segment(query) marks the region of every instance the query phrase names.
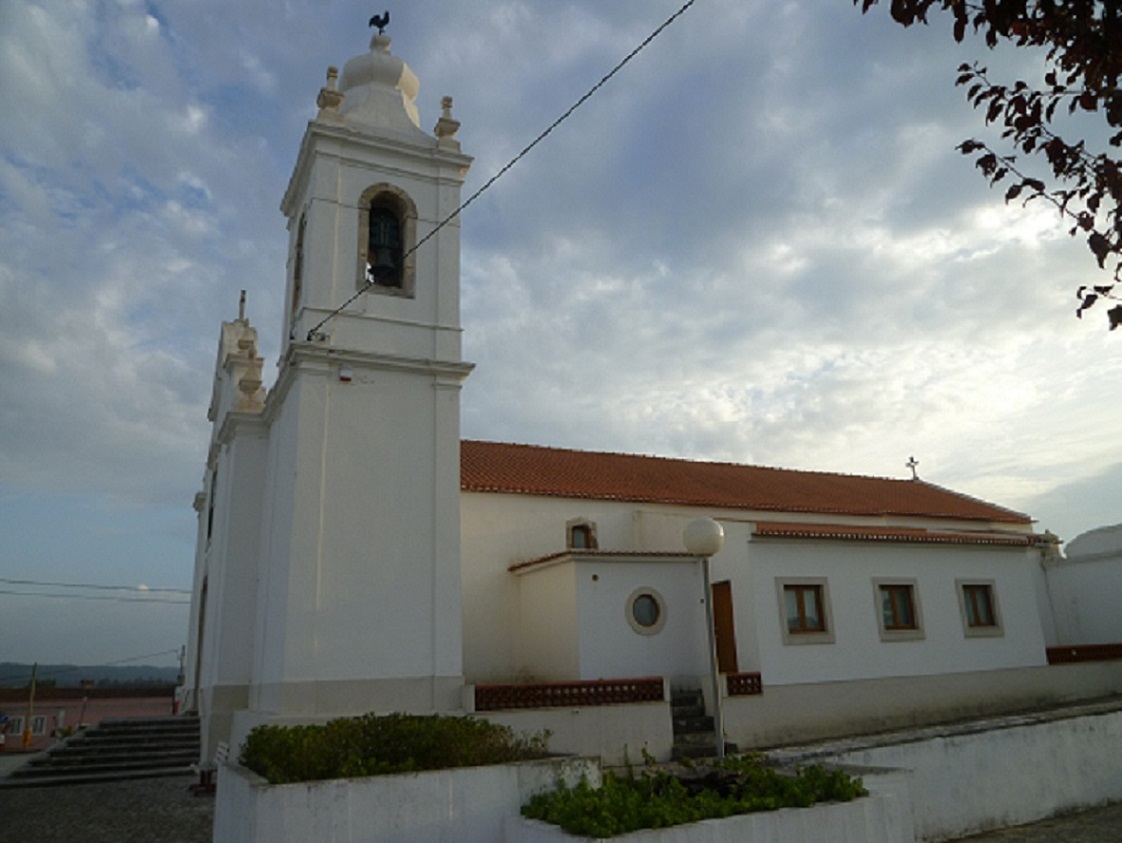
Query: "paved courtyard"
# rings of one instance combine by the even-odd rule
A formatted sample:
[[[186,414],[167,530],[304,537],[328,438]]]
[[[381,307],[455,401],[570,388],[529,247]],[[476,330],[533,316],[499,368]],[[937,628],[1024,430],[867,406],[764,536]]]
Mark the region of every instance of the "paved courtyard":
[[[1064,817],[1060,817],[1032,824],[964,838],[962,843],[1119,843],[1122,839],[1122,803],[1115,803],[1108,806],[1090,810]]]

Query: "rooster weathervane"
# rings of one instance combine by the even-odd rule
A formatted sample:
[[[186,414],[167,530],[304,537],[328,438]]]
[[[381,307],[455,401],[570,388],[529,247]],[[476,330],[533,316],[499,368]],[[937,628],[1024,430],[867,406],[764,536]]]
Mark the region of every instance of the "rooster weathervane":
[[[378,27],[378,34],[384,34],[385,27],[388,25],[390,18],[390,14],[388,10],[381,15],[374,15],[370,20],[368,26],[373,27]]]

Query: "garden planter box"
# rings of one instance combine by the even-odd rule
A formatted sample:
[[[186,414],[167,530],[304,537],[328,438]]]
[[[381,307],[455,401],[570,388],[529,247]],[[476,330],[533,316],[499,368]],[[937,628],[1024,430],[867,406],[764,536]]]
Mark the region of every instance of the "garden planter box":
[[[555,788],[560,781],[573,786],[584,776],[595,786],[601,781],[598,761],[581,758],[559,758],[484,767],[463,768],[408,774],[275,785],[236,764],[224,764],[218,774],[213,843],[302,843],[328,840],[338,843],[494,843],[503,840],[505,821],[520,816],[520,808],[534,793]]]
[[[792,808],[703,821],[664,829],[644,830],[610,838],[610,843],[915,843],[906,783],[902,775],[890,771],[882,775],[866,776],[865,784],[871,795],[848,803],[829,803],[806,808]],[[495,839],[510,843],[576,843],[590,839],[569,835],[554,825],[519,817],[508,819],[505,837]]]

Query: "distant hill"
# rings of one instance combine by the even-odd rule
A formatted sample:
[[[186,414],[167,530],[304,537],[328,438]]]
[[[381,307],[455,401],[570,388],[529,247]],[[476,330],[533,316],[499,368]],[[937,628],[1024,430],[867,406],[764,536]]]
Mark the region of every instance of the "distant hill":
[[[98,686],[126,685],[131,686],[175,684],[178,676],[178,668],[143,665],[118,666],[114,665],[98,666],[58,664],[39,664],[37,675],[38,683],[45,685],[52,684],[57,687],[77,687],[85,680],[91,680]],[[29,683],[32,671],[32,664],[0,662],[0,687],[11,688],[25,687]]]

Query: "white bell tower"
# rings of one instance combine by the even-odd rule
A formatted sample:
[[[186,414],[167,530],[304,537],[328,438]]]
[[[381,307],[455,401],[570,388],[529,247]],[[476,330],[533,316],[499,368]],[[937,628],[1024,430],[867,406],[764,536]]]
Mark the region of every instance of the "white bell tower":
[[[290,239],[283,342],[278,378],[264,412],[270,433],[260,546],[253,676],[249,691],[250,719],[341,715],[376,710],[438,711],[459,708],[462,683],[459,482],[459,393],[472,365],[462,361],[459,307],[459,221],[443,222],[459,207],[462,182],[472,160],[461,153],[448,97],[432,136],[420,129],[415,102],[419,81],[404,62],[390,53],[390,37],[376,33],[367,52],[347,62],[337,88],[334,67],[318,97],[319,112],[307,128],[281,209],[288,219]]]

